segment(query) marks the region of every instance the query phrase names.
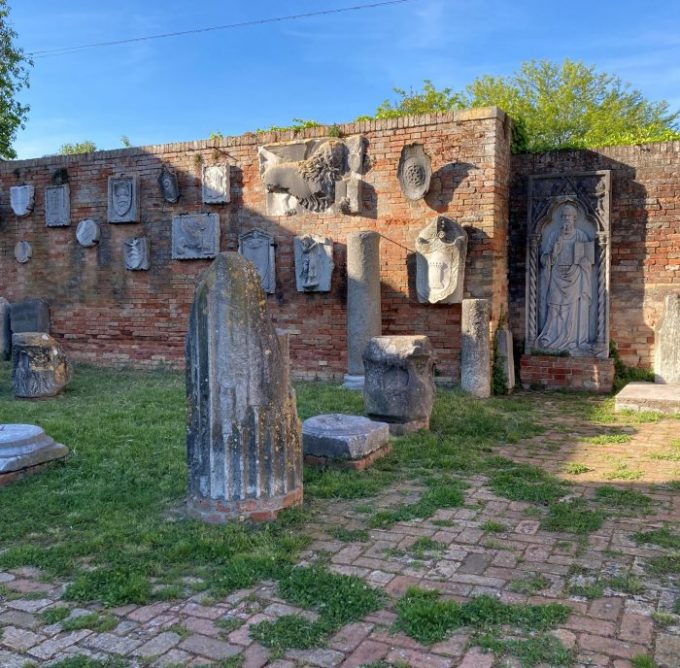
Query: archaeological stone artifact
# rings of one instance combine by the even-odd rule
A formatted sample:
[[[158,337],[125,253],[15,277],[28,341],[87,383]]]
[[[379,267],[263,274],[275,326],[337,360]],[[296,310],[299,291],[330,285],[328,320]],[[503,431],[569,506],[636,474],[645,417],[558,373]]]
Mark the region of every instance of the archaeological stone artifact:
[[[674,384],[680,385],[680,294],[674,293],[665,296],[663,318],[655,333],[655,356],[654,363],[655,381],[659,383]]]
[[[441,303],[445,304],[460,303],[463,297],[465,269],[467,250],[467,233],[457,222],[443,216],[438,217],[420,232],[416,240],[416,289],[419,303]]]
[[[21,217],[29,215],[33,211],[35,196],[35,189],[33,185],[23,185],[19,186],[14,186],[10,187],[10,204],[13,211],[17,216]]]
[[[387,422],[392,435],[400,435],[421,429],[428,429],[435,396],[433,350],[428,336],[380,336],[371,338],[363,353],[363,362],[365,371],[364,394],[365,412],[370,418]]]
[[[209,204],[228,203],[230,200],[230,169],[228,164],[221,164],[217,165],[204,165],[202,171],[202,195],[204,203]]]
[[[529,207],[526,282],[526,354],[559,353],[574,356],[608,358],[609,351],[610,171],[529,177]]]
[[[15,245],[14,250],[14,256],[16,261],[21,264],[25,264],[29,262],[32,257],[32,247],[31,243],[25,240],[21,240]]]
[[[297,292],[328,292],[331,288],[331,279],[334,266],[333,257],[333,243],[330,238],[307,234],[307,235],[294,237],[294,246],[296,281]]]
[[[68,448],[61,444],[57,443],[38,426],[26,424],[0,424],[0,487],[4,480],[19,472],[26,473],[48,462],[64,458],[69,452]]]
[[[14,395],[18,398],[41,398],[54,396],[61,392],[71,379],[71,372],[70,363],[53,338],[43,332],[12,333],[12,382]]]
[[[219,215],[215,213],[198,213],[172,216],[172,259],[197,259],[214,258],[219,251],[220,239],[220,232]]]
[[[44,191],[45,203],[45,222],[47,227],[64,227],[70,225],[70,192],[68,183],[61,185],[47,186]]]
[[[494,363],[502,377],[507,392],[511,392],[515,385],[515,372],[514,361],[513,340],[511,331],[506,325],[497,329],[495,335],[495,359]]]
[[[158,180],[161,195],[166,202],[171,203],[175,203],[178,201],[180,194],[178,183],[177,175],[171,168],[166,165],[163,165]]]
[[[429,156],[425,151],[423,146],[419,144],[411,144],[403,147],[400,157],[397,173],[402,192],[407,199],[412,200],[420,200],[429,192],[432,173],[431,160]]]
[[[295,395],[290,383],[286,356],[268,313],[260,279],[252,264],[236,253],[220,253],[211,266],[202,276],[196,289],[187,336],[187,391],[190,410],[187,442],[189,475],[188,508],[190,513],[210,522],[220,522],[233,518],[272,519],[280,509],[302,502],[302,455],[300,425],[296,410]]]
[[[138,180],[136,176],[119,175],[109,177],[108,182],[108,221],[111,223],[131,223],[140,221],[140,201]]]
[[[50,323],[49,305],[47,301],[43,299],[30,299],[12,303],[10,307],[10,325],[12,333],[35,332],[41,332],[50,333]]]
[[[10,304],[4,297],[0,297],[0,360],[6,360],[10,359],[11,345],[11,337],[10,314],[11,309]]]
[[[124,253],[124,260],[126,269],[133,271],[148,270],[150,266],[150,242],[148,237],[133,237],[125,240],[123,245]]]
[[[93,247],[99,242],[101,235],[101,231],[99,223],[97,221],[90,219],[86,219],[79,222],[76,229],[76,238],[79,244],[84,247]]]
[[[261,278],[261,285],[265,292],[272,295],[276,290],[275,251],[276,245],[272,236],[260,229],[255,229],[239,236],[239,253],[253,264],[257,272]]]
[[[461,327],[462,331],[461,348],[461,389],[481,398],[490,397],[491,389],[490,332],[490,304],[488,299],[463,299],[462,304],[462,318]]]

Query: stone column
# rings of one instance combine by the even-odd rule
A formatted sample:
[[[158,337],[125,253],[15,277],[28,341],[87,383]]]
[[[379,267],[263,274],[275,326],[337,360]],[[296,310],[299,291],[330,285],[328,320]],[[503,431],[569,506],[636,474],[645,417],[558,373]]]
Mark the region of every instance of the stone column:
[[[515,385],[515,376],[514,359],[513,340],[511,331],[506,327],[501,327],[496,331],[495,342],[496,364],[502,369],[505,379],[505,388],[507,392],[511,392]]]
[[[490,316],[490,305],[488,299],[465,299],[462,303],[462,340],[461,363],[461,388],[466,391],[480,398],[486,398],[490,396],[490,336],[489,332]]]
[[[655,334],[655,358],[654,363],[655,383],[680,384],[680,294],[669,294],[665,296],[663,318]]]
[[[11,347],[10,310],[10,304],[4,297],[0,297],[0,360],[6,360],[10,359]]]
[[[362,390],[364,381],[363,352],[370,339],[381,334],[381,304],[379,242],[381,237],[378,232],[363,231],[358,233],[350,234],[347,239],[347,326],[348,370],[343,386],[349,389]]]
[[[301,428],[296,409],[293,390],[288,381],[287,359],[266,308],[266,300],[259,275],[253,265],[237,253],[220,253],[202,277],[196,289],[187,336],[187,391],[190,411],[187,441],[189,477],[188,490],[188,511],[208,522],[221,522],[234,518],[273,519],[279,510],[302,502],[302,463]]]

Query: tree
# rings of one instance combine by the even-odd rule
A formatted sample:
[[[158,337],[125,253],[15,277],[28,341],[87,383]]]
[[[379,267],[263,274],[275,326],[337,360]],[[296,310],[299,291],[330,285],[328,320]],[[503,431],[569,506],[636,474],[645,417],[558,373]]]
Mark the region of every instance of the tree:
[[[85,141],[74,143],[66,143],[61,146],[58,153],[62,155],[73,155],[93,152],[97,150],[96,144],[89,140],[83,140]]]
[[[28,76],[28,66],[32,66],[32,61],[25,55],[23,50],[16,46],[15,41],[17,34],[8,24],[8,19],[10,11],[6,0],[0,0],[0,158],[12,159],[17,156],[12,146],[19,128],[24,128],[29,109],[28,105],[22,104],[15,99],[20,91],[29,85]]]
[[[507,77],[482,76],[471,83],[460,93],[454,93],[448,88],[438,92],[429,80],[424,82],[423,92],[406,94],[403,90],[395,89],[402,98],[395,104],[385,102],[378,107],[375,117],[379,118],[465,107],[499,106],[513,118],[515,128],[513,150],[535,152],[561,148],[576,148],[661,141],[680,138],[678,123],[679,112],[671,113],[667,101],[652,102],[613,75],[597,72],[595,67],[567,59],[561,64],[545,61],[530,61],[522,64],[519,71]]]

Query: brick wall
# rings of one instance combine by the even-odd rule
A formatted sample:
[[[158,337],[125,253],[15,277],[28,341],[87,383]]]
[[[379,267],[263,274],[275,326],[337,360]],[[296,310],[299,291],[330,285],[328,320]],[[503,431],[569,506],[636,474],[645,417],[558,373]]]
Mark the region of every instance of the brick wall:
[[[74,359],[112,365],[183,365],[183,345],[196,278],[210,261],[171,261],[170,253],[172,215],[202,211],[220,213],[221,250],[236,250],[238,235],[258,226],[276,237],[277,293],[267,298],[277,326],[290,332],[291,363],[296,376],[339,376],[346,371],[345,244],[348,233],[365,229],[381,232],[382,328],[385,334],[425,334],[431,337],[442,375],[459,377],[461,305],[418,305],[414,292],[414,250],[416,234],[441,211],[461,223],[470,235],[464,295],[492,299],[493,322],[507,306],[506,236],[510,169],[510,125],[502,111],[492,108],[344,125],[340,129],[344,135],[365,134],[371,165],[365,176],[363,211],[357,215],[306,214],[287,217],[266,216],[257,155],[258,145],[327,135],[327,128],[314,128],[298,134],[287,132],[100,152],[84,156],[59,156],[0,163],[0,293],[11,301],[42,296],[50,301],[53,333]],[[308,232],[332,237],[336,267],[330,294],[299,294],[295,288],[292,236]],[[421,142],[432,159],[434,185],[425,201],[409,202],[402,196],[395,173],[403,145]],[[142,222],[137,224],[107,224],[107,178],[114,173],[137,174],[140,181]],[[43,187],[50,185],[56,170],[67,169],[71,195],[71,227],[45,228]],[[231,166],[231,203],[205,206],[201,201],[201,165],[226,162]],[[144,235],[151,239],[151,269],[145,272],[124,270],[122,245],[125,238]],[[36,186],[36,207],[30,216],[17,219],[9,205],[9,186],[27,183]],[[167,204],[160,195],[157,180],[163,163],[176,170],[182,195],[177,205]],[[101,222],[102,239],[96,248],[81,248],[75,239],[76,224],[87,217]],[[23,239],[33,244],[33,259],[22,266],[12,256],[16,242]]]
[[[654,329],[663,313],[663,297],[669,292],[680,292],[680,141],[645,145],[513,156],[510,204],[509,248],[510,322],[517,351],[523,351],[524,330],[526,219],[528,176],[532,174],[577,172],[604,169],[612,170],[610,337],[616,344],[623,361],[629,366],[652,367],[653,361]]]

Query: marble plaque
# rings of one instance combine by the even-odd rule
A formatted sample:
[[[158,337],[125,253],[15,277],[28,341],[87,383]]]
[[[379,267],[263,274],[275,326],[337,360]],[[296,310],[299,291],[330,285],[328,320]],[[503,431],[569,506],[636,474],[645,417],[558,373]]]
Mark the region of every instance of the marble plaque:
[[[46,226],[51,227],[62,227],[70,225],[70,192],[68,183],[63,185],[49,186],[45,188],[45,218]]]
[[[424,150],[423,146],[419,144],[405,145],[402,150],[398,167],[398,177],[402,192],[407,199],[412,200],[418,200],[424,197],[429,192],[432,171],[431,166],[431,159]]]
[[[23,185],[21,186],[14,186],[10,187],[10,202],[12,210],[16,215],[21,217],[30,214],[34,208],[35,190],[34,185]]]
[[[333,244],[330,238],[311,235],[306,235],[294,238],[294,247],[297,292],[328,292],[331,288],[331,279],[334,266],[332,257],[333,253]]]
[[[13,303],[10,307],[10,327],[12,333],[37,332],[44,332],[49,333],[50,329],[50,322],[49,305],[47,301],[43,299],[29,299]]]
[[[239,253],[248,260],[253,263],[262,281],[262,287],[266,293],[273,294],[276,288],[275,263],[275,244],[272,236],[261,230],[256,229],[239,236]]]
[[[225,164],[219,165],[207,165],[203,167],[202,177],[202,188],[203,202],[208,204],[225,203],[230,201],[230,170],[229,165]]]
[[[148,270],[150,266],[150,245],[148,237],[136,237],[127,239],[124,243],[124,257],[126,269],[133,271],[144,270]]]
[[[178,201],[180,194],[178,183],[177,175],[172,169],[165,165],[164,164],[158,179],[161,194],[164,200],[169,203],[175,203]]]
[[[138,184],[137,177],[133,176],[110,176],[108,182],[108,221],[111,223],[128,223],[139,222],[140,218],[140,205]]]
[[[21,240],[15,245],[14,252],[14,256],[17,262],[23,264],[28,263],[32,256],[32,247],[29,241]]]
[[[199,214],[175,215],[172,220],[172,259],[197,259],[214,258],[219,251],[220,239],[220,232],[219,215],[215,213],[207,214]]]
[[[86,219],[79,222],[76,231],[76,238],[79,244],[84,247],[93,247],[99,242],[101,234],[100,226],[98,222],[91,219]]]

